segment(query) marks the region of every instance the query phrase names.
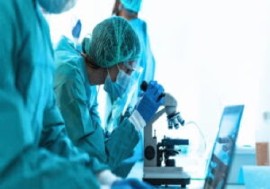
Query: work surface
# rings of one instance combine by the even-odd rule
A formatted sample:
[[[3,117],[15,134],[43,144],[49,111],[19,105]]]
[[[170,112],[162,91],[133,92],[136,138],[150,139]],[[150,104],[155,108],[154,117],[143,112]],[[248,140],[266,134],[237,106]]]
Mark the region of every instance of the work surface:
[[[129,177],[137,178],[142,179],[143,175],[143,163],[141,162],[139,162],[135,164],[135,165],[128,176]],[[189,189],[202,189],[204,181],[203,179],[191,179],[191,183],[185,188]],[[226,187],[226,189],[246,189],[244,185],[228,184]],[[159,189],[178,189],[181,187],[179,186],[160,186],[156,188]]]
[[[190,185],[187,186],[186,189],[202,189],[203,187],[203,181],[193,180],[192,179]],[[246,189],[244,185],[236,185],[228,184],[226,187],[226,189]],[[161,187],[157,187],[157,189],[178,189],[181,187],[179,186],[159,186]]]

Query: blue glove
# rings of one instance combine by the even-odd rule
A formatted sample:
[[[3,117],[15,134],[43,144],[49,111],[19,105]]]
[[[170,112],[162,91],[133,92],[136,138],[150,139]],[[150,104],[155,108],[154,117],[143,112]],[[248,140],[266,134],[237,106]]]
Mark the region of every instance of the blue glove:
[[[72,36],[77,39],[80,37],[81,30],[82,26],[80,19],[78,19],[75,25],[72,29]]]
[[[119,180],[121,181],[116,181],[112,184],[111,189],[154,189],[154,187],[148,184],[137,179],[131,178],[127,178],[129,179]]]
[[[164,92],[164,88],[159,84],[155,81],[150,81],[148,84],[146,91],[144,93],[142,98],[137,106],[137,110],[143,118],[146,123],[148,123],[154,115],[158,109],[161,104],[164,104],[164,95],[163,97]]]

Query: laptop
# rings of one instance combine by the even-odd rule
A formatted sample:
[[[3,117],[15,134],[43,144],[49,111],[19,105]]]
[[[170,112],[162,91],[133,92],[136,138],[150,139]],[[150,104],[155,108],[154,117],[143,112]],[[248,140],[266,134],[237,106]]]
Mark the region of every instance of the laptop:
[[[244,109],[244,105],[234,105],[232,106],[226,106],[223,111],[221,118],[217,135],[212,151],[208,165],[206,176],[203,188],[206,189],[224,189],[226,184],[230,169],[232,163],[235,146],[238,134],[243,111]]]

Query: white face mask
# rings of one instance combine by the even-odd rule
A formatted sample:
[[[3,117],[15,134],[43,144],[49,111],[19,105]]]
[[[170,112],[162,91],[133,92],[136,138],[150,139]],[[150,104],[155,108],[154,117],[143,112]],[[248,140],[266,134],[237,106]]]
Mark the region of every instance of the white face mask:
[[[51,13],[56,14],[61,13],[70,9],[75,5],[77,0],[38,0],[39,4],[49,13]]]

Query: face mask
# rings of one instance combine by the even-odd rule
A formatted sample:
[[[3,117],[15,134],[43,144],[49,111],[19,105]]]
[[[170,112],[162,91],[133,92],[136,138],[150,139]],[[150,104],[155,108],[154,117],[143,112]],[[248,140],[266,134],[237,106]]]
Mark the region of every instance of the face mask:
[[[41,6],[42,7],[49,13],[57,14],[68,10],[72,8],[76,3],[77,0],[38,0],[38,1]]]
[[[104,86],[104,90],[108,93],[113,103],[118,97],[120,97],[125,94],[126,91],[128,90],[131,78],[131,76],[127,74],[122,70],[120,69],[119,71],[115,82],[112,81],[110,76],[109,73],[105,80]]]

